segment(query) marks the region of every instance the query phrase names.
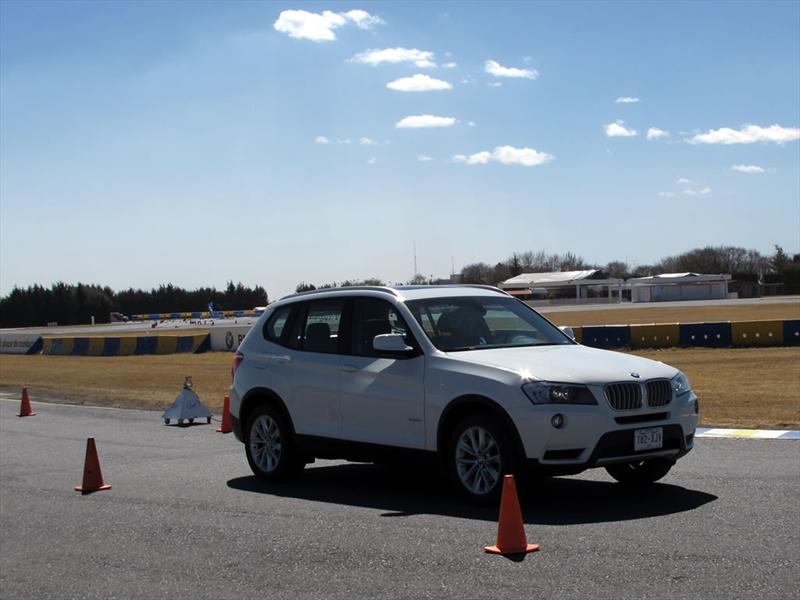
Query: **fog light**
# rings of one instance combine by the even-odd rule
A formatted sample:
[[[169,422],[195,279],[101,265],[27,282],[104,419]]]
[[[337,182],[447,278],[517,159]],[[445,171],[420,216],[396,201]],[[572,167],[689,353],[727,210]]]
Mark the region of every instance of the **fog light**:
[[[551,417],[551,424],[554,428],[558,429],[562,428],[565,424],[565,419],[563,415],[558,413]]]

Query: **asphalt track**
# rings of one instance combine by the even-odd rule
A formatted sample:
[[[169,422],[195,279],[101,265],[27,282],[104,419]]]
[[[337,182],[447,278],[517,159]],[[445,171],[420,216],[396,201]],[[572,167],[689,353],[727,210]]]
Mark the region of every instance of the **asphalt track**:
[[[231,436],[213,432],[215,425],[163,426],[157,412],[93,408],[34,403],[35,417],[17,418],[18,401],[1,400],[0,405],[0,596],[4,599],[41,598],[367,598],[761,598],[797,598],[800,568],[800,443],[791,440],[699,439],[693,452],[649,492],[628,492],[599,470],[575,477],[553,479],[523,490],[523,511],[529,541],[541,544],[542,550],[519,561],[483,553],[482,546],[495,542],[497,508],[473,508],[454,501],[436,473],[319,460],[293,485],[265,488],[251,477],[240,444]],[[84,496],[72,490],[81,480],[86,438],[95,436],[104,477],[113,489]]]

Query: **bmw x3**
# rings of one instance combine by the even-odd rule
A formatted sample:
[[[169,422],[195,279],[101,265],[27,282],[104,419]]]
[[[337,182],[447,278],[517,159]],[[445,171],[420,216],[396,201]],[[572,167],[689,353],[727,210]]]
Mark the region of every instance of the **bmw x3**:
[[[370,462],[425,459],[439,461],[457,490],[472,501],[486,501],[498,495],[504,473],[566,475],[601,466],[615,479],[624,484],[649,484],[665,476],[678,459],[692,450],[699,403],[684,374],[669,365],[628,354],[585,347],[523,302],[489,286],[400,286],[327,289],[288,296],[270,305],[243,340],[233,360],[230,405],[234,434],[244,445],[247,461],[256,476],[269,482],[289,479],[318,457]]]

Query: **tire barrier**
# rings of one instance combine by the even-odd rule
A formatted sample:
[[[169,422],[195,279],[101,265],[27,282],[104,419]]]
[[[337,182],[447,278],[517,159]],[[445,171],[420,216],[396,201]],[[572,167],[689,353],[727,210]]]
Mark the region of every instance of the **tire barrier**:
[[[631,345],[630,330],[630,325],[611,325],[607,326],[582,326],[582,343],[585,345],[598,348],[617,348],[628,347]]]
[[[800,345],[800,319],[796,320],[787,320],[783,321],[783,344],[789,346]]]
[[[172,336],[168,335],[158,336],[112,337],[44,338],[41,351],[45,355],[94,356],[117,356],[185,353],[202,353],[210,350],[209,334],[200,334],[184,336]]]
[[[728,322],[714,322],[710,323],[689,323],[680,325],[680,346],[717,347],[728,347],[732,345],[731,334],[731,324]]]
[[[783,345],[783,320],[772,320],[770,321],[744,321],[731,323],[732,343],[733,346],[766,346]]]
[[[679,343],[680,337],[680,325],[676,323],[674,324],[654,324],[630,325],[630,334],[631,346],[634,348],[659,348],[675,346]]]

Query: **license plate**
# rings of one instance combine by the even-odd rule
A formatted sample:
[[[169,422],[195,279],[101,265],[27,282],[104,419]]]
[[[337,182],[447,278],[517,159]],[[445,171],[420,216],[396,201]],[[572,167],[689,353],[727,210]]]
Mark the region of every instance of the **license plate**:
[[[663,445],[663,427],[655,427],[657,428],[640,429],[634,431],[634,450],[639,451],[655,449],[660,449]]]

